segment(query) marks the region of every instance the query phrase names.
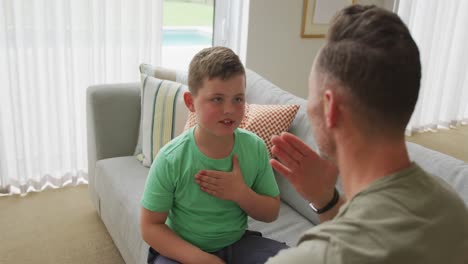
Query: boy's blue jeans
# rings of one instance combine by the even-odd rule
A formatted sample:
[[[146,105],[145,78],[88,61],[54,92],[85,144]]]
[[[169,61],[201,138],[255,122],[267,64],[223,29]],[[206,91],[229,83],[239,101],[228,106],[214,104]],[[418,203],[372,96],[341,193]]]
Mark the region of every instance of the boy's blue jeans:
[[[218,251],[210,253],[222,258],[227,264],[261,264],[266,262],[268,258],[277,254],[282,249],[288,248],[287,244],[266,238],[263,238],[261,232],[251,231],[247,230],[239,241]],[[154,250],[150,246],[148,258],[148,264],[177,264],[178,262],[160,255]]]

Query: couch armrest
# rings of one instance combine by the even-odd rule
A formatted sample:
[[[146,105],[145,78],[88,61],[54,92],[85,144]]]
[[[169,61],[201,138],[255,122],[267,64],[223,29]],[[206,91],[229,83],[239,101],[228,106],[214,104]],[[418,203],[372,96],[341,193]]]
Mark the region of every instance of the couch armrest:
[[[97,85],[88,87],[86,100],[87,116],[88,165],[88,175],[89,187],[92,200],[99,212],[99,200],[95,190],[95,167],[98,160],[115,157],[133,155],[137,141],[139,129],[140,117],[140,83],[121,83],[119,84],[111,84]]]

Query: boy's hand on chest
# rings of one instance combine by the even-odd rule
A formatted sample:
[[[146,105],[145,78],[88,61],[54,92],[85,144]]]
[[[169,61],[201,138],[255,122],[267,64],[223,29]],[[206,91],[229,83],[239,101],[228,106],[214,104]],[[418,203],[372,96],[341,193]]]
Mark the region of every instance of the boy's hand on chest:
[[[209,194],[221,199],[228,200],[238,203],[242,198],[246,192],[250,191],[250,188],[245,184],[236,154],[233,158],[233,168],[231,172],[226,172],[211,170],[202,170],[198,172],[195,176],[195,182],[199,185],[201,190]]]

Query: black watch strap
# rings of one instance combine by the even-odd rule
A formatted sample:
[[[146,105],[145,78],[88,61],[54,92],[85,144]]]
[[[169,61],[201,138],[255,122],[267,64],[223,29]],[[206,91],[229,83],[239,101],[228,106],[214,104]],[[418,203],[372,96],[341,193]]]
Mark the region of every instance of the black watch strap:
[[[317,213],[317,214],[321,214],[326,212],[333,208],[338,202],[339,200],[339,194],[336,188],[334,188],[334,192],[333,197],[329,203],[324,207],[319,209],[315,208],[312,203],[309,203],[309,205],[313,211]]]

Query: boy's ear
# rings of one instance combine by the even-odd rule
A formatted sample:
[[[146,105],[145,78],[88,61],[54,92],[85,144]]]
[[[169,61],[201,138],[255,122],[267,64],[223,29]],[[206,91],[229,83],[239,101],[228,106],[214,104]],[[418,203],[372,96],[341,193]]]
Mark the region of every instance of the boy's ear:
[[[191,93],[187,91],[185,91],[183,96],[186,107],[192,112],[195,112],[194,103],[193,101],[193,97]]]

